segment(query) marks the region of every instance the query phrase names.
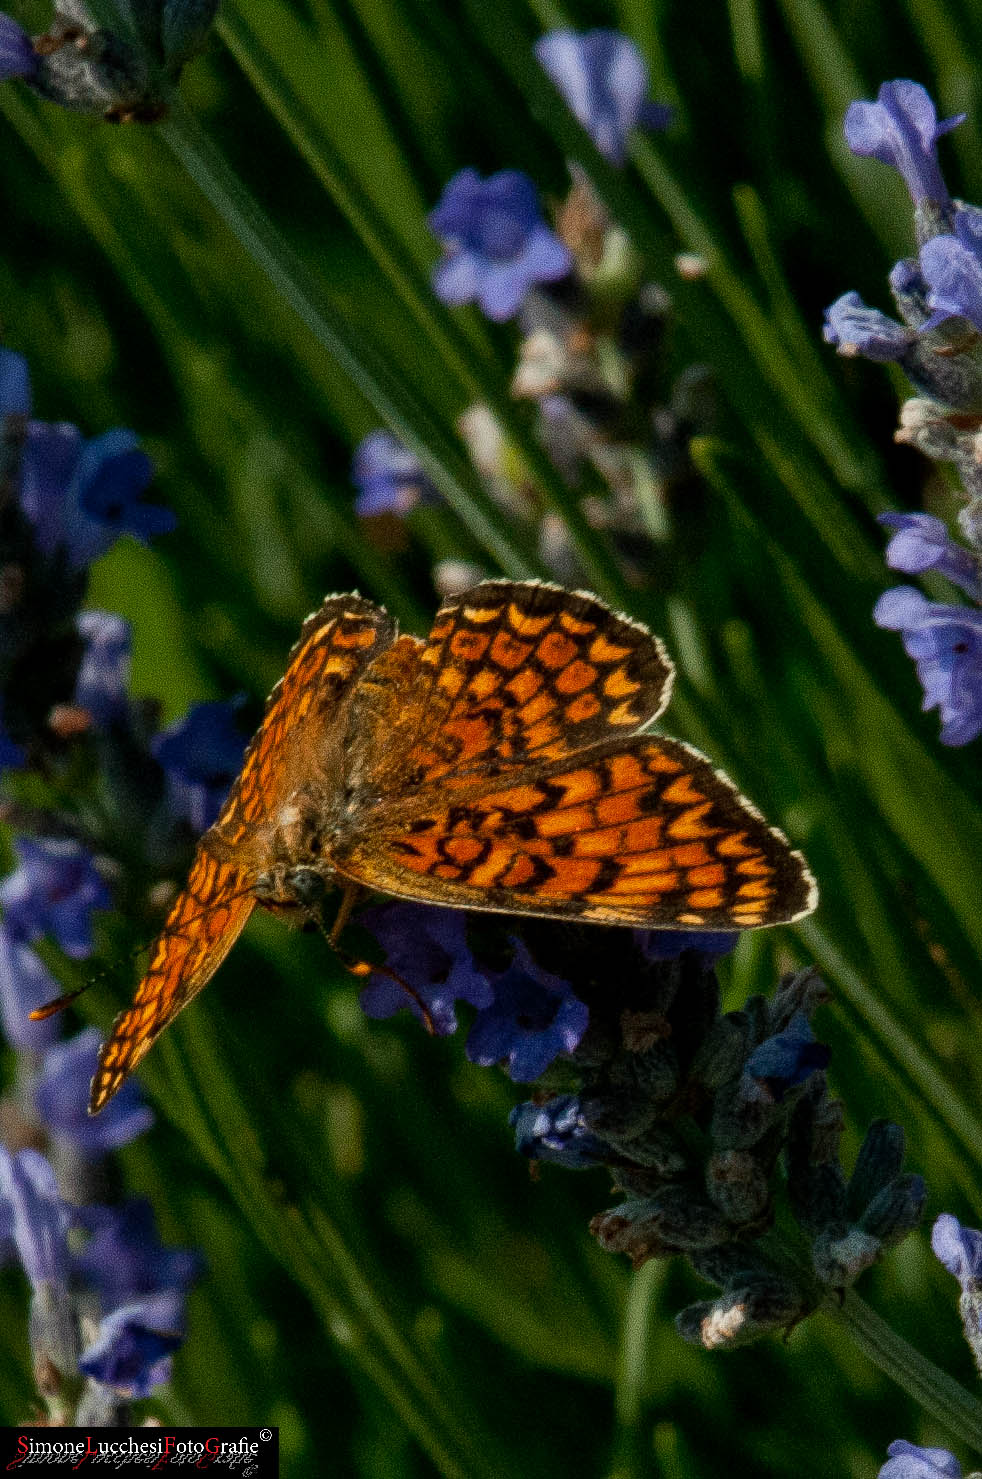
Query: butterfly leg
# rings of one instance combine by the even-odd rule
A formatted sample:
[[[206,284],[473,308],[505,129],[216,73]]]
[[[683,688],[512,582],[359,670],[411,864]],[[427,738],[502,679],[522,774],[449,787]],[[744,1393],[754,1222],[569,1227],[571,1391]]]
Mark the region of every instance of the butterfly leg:
[[[340,905],[328,937],[330,943],[336,950],[338,941],[342,932],[349,921],[355,905],[362,891],[361,886],[357,884],[345,884],[343,891]]]

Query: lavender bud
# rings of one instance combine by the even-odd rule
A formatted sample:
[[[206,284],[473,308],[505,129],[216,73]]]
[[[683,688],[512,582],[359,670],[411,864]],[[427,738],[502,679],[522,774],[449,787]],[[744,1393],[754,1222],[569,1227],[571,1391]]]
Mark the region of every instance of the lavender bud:
[[[860,1274],[877,1260],[882,1248],[881,1240],[854,1226],[845,1230],[830,1229],[815,1236],[812,1252],[813,1267],[820,1282],[830,1288],[838,1290],[850,1286]]]
[[[982,1374],[982,1290],[974,1288],[965,1290],[959,1297],[959,1311],[962,1321],[965,1338],[971,1349],[978,1369]]]
[[[691,1158],[680,1138],[667,1126],[653,1125],[633,1139],[621,1141],[616,1140],[610,1141],[614,1148],[663,1180],[678,1179],[688,1166]],[[617,1178],[627,1190],[624,1176],[619,1169]]]
[[[775,1103],[767,1090],[745,1073],[738,1079],[722,1087],[716,1097],[710,1130],[711,1137],[717,1149],[746,1149],[759,1142],[782,1112],[781,1106]]]
[[[957,521],[960,529],[967,542],[977,551],[982,551],[982,496],[977,495],[963,508],[958,512]]]
[[[132,1411],[129,1403],[111,1386],[89,1379],[86,1383],[75,1414],[74,1423],[79,1426],[110,1427],[133,1427]]]
[[[859,1226],[887,1246],[895,1244],[920,1223],[926,1198],[926,1187],[922,1177],[915,1174],[905,1174],[898,1177],[872,1200],[859,1219]]]
[[[768,1211],[770,1199],[768,1177],[752,1154],[745,1150],[728,1150],[711,1155],[707,1165],[706,1178],[707,1191],[712,1201],[731,1225],[741,1229],[757,1222]]]
[[[904,1131],[901,1127],[882,1118],[873,1122],[867,1131],[848,1184],[848,1215],[855,1220],[859,1219],[869,1203],[897,1177],[902,1165],[905,1149]]]
[[[956,429],[946,417],[942,406],[932,399],[912,398],[901,406],[899,428],[894,434],[895,443],[915,446],[927,456],[941,461],[958,461],[962,454],[962,445],[966,438],[964,432]]]
[[[658,1115],[659,1102],[649,1082],[639,1084],[638,1057],[616,1057],[604,1077],[581,1095],[583,1120],[593,1133],[607,1139],[613,1137],[621,1141],[631,1141],[650,1127]],[[676,1076],[667,1070],[661,1082],[662,1091],[661,1099],[669,1097]]]
[[[75,111],[100,113],[110,121],[154,122],[166,114],[168,88],[177,82],[184,65],[203,47],[217,10],[217,0],[129,0],[117,29],[100,28],[84,0],[58,0],[54,21],[47,34],[33,40],[39,64],[27,84],[43,97]]]
[[[809,1019],[817,1007],[828,1003],[831,999],[831,993],[823,978],[811,966],[796,973],[784,976],[769,1008],[769,1034],[781,1033],[789,1024],[797,1012],[803,1012]]]
[[[728,1082],[736,1082],[746,1057],[748,1044],[747,1024],[736,1013],[718,1018],[712,1026],[694,1057],[690,1069],[690,1076],[711,1089],[718,1089]]]
[[[665,1187],[646,1201],[624,1203],[606,1213],[599,1214],[591,1223],[591,1230],[607,1250],[629,1253],[636,1268],[650,1257],[709,1246],[726,1241],[730,1234],[720,1213],[694,1188],[677,1184]]]
[[[676,1317],[676,1326],[683,1339],[708,1350],[731,1349],[749,1343],[777,1330],[790,1328],[806,1311],[806,1305],[799,1291],[781,1278],[770,1281],[750,1284],[725,1292],[715,1300],[689,1306]]]

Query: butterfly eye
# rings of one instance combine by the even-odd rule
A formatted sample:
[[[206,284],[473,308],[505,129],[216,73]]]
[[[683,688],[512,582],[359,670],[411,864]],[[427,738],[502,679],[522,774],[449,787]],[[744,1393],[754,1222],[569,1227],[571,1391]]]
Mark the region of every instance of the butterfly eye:
[[[289,871],[286,881],[296,900],[302,907],[313,908],[322,901],[327,890],[326,881],[319,872],[312,868],[300,866]]]

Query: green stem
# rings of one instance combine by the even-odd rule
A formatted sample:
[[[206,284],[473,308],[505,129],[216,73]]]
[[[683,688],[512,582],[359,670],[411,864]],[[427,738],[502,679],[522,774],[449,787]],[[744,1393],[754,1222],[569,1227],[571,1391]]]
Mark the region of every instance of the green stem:
[[[870,990],[822,928],[811,918],[796,925],[795,932],[823,969],[828,971],[855,1009],[867,1029],[875,1033],[884,1054],[912,1084],[946,1131],[955,1137],[973,1162],[977,1158],[982,1140],[982,1123],[962,1098],[953,1092],[950,1079],[939,1070],[929,1055],[921,1051],[912,1034],[904,1029],[883,1000]]]
[[[646,1401],[651,1381],[653,1328],[658,1311],[657,1300],[669,1266],[664,1261],[651,1259],[631,1277],[625,1304],[616,1377],[615,1400],[616,1425],[613,1457],[607,1479],[641,1479],[650,1473],[650,1423],[646,1416]]]
[[[443,1390],[399,1332],[370,1281],[366,1279],[341,1234],[319,1207],[296,1205],[267,1173],[263,1146],[202,1013],[193,1034],[182,1027],[162,1040],[161,1055],[170,1067],[167,1100],[181,1126],[226,1187],[261,1243],[306,1293],[325,1330],[383,1394],[446,1479],[493,1479],[482,1457],[483,1447],[468,1430],[465,1415],[445,1401]]]
[[[378,210],[339,153],[323,137],[307,106],[250,27],[235,12],[227,12],[218,23],[220,34],[251,83],[345,217],[466,395],[487,405],[510,442],[519,453],[547,506],[563,518],[584,571],[596,591],[621,605],[627,604],[627,593],[606,540],[584,517],[578,498],[573,495],[514,406],[495,366],[485,360],[452,315],[436,308],[428,287],[420,291],[418,266],[411,253]]]
[[[417,457],[467,529],[513,578],[528,578],[540,572],[508,536],[505,520],[429,408],[394,373],[360,327],[355,333],[190,115],[176,98],[171,115],[157,128],[185,170],[225,222],[257,266],[384,421]]]
[[[960,1441],[982,1454],[982,1404],[895,1331],[852,1290],[846,1292],[841,1308],[828,1308],[825,1313],[846,1329],[856,1344],[879,1369],[947,1427]]]

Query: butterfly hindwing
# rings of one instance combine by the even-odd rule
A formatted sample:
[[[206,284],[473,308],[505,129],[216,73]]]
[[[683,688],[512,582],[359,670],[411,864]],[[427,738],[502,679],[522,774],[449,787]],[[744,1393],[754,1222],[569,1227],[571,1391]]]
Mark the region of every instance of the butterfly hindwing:
[[[388,893],[446,905],[650,927],[714,930],[775,924],[799,918],[814,908],[814,883],[802,857],[705,757],[681,742],[656,736],[637,735],[594,745],[568,759],[553,761],[442,797],[436,787],[405,803],[382,807],[335,856],[344,873]]]

